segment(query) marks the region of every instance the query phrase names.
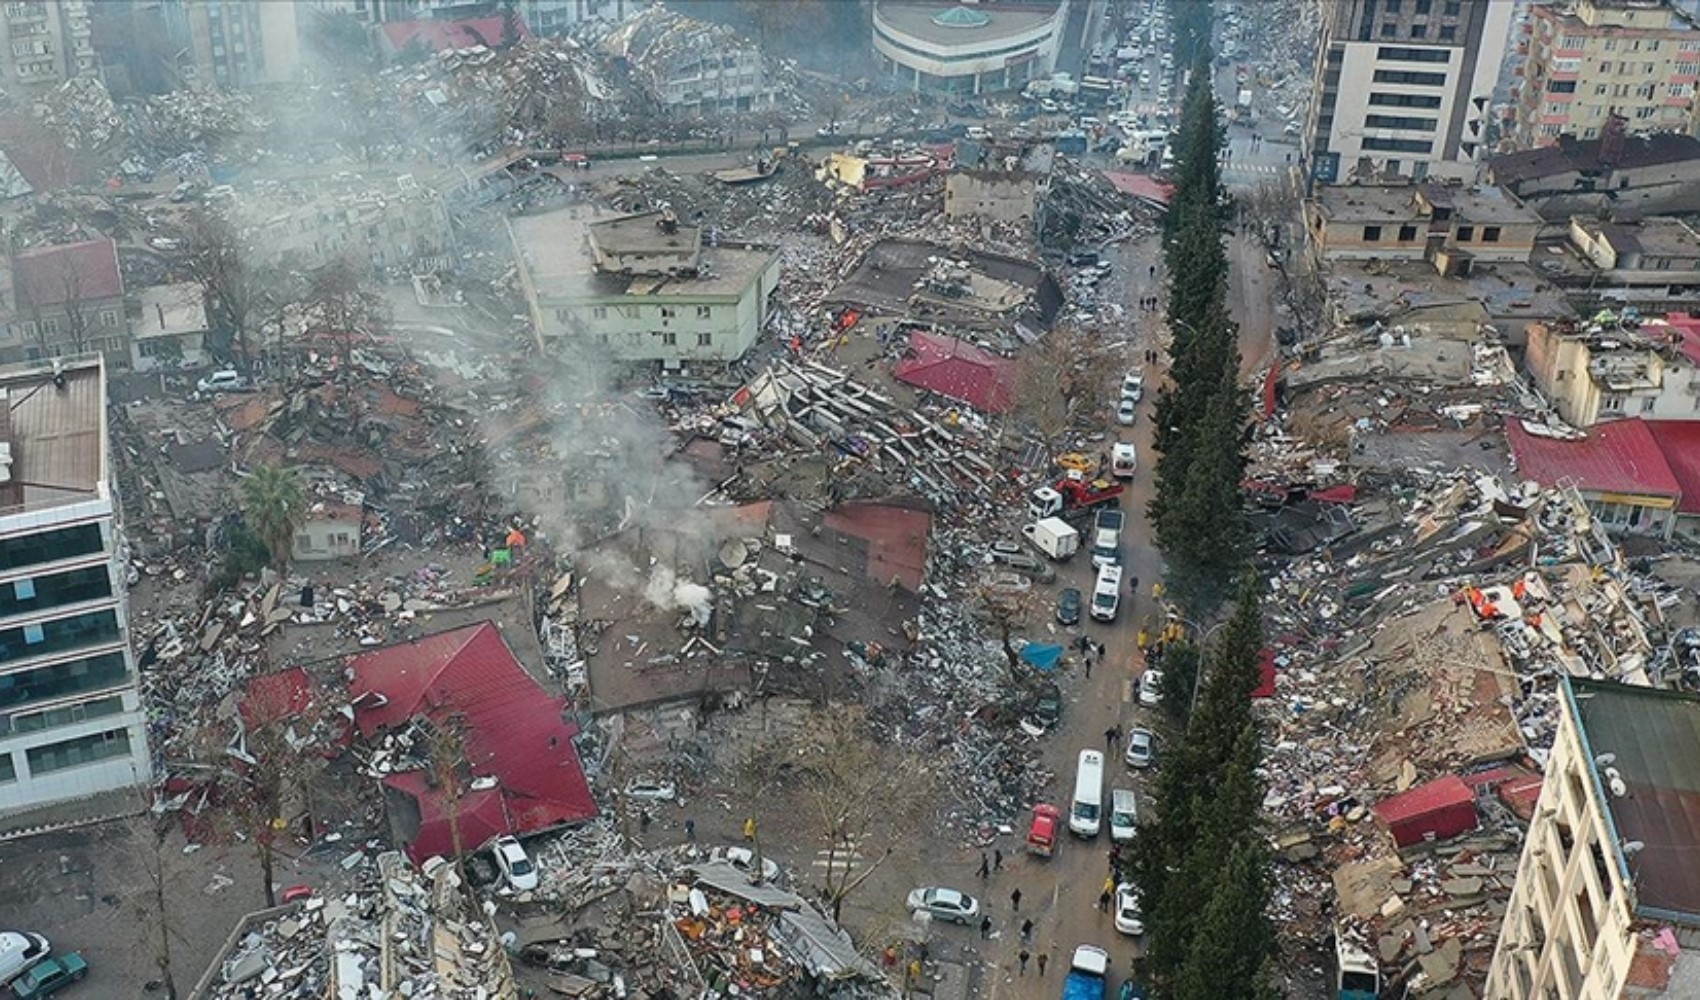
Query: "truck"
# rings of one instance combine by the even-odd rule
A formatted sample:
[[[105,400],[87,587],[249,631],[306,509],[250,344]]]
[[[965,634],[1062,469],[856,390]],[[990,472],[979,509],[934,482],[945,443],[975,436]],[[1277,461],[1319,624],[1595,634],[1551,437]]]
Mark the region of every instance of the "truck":
[[[1033,545],[1052,559],[1059,561],[1067,560],[1079,549],[1080,537],[1078,530],[1060,518],[1046,517],[1024,526],[1022,532],[1024,537]]]
[[[1062,1000],[1105,1000],[1107,985],[1107,973],[1110,955],[1104,949],[1090,945],[1080,945],[1075,949],[1063,987]]]
[[[1071,74],[1065,72],[1053,73],[1050,82],[1052,95],[1073,96],[1079,91],[1079,84],[1073,79]]]
[[[1334,930],[1336,983],[1332,996],[1337,1000],[1373,1000],[1380,995],[1382,984],[1378,965],[1373,957],[1337,923]]]
[[[1118,509],[1099,509],[1096,513],[1094,523],[1094,538],[1091,557],[1094,567],[1120,563],[1120,535],[1125,522],[1125,515]]]
[[[1125,484],[1106,479],[1087,480],[1081,472],[1072,471],[1052,485],[1038,487],[1030,493],[1029,512],[1034,521],[1057,516],[1066,511],[1082,511],[1102,507],[1119,507],[1119,498],[1125,490]]]

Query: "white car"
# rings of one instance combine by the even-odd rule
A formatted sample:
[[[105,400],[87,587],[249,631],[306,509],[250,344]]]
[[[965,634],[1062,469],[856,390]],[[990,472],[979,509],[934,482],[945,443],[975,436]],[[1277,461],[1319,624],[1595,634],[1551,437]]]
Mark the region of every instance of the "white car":
[[[1142,370],[1134,370],[1125,374],[1121,384],[1120,394],[1123,399],[1129,399],[1135,402],[1142,400],[1144,385],[1144,374]]]
[[[1161,692],[1162,672],[1155,670],[1147,670],[1140,676],[1138,697],[1141,705],[1148,707],[1157,707],[1161,702]]]
[[[493,842],[492,852],[505,880],[516,891],[523,892],[535,890],[539,884],[538,871],[518,841],[513,836],[500,836]]]
[[[1136,727],[1129,731],[1124,756],[1124,762],[1131,767],[1143,769],[1151,765],[1154,755],[1154,735],[1150,730]]]
[[[740,846],[713,849],[709,856],[710,861],[723,862],[747,874],[753,873],[755,866],[755,855],[751,849]],[[782,873],[779,865],[769,858],[763,857],[761,861],[761,876],[763,882],[772,883],[778,881]]]
[[[0,988],[10,982],[43,960],[50,954],[51,946],[48,939],[37,933],[6,931],[0,933]]]
[[[227,392],[246,392],[252,389],[251,382],[235,370],[227,369],[214,372],[197,381],[197,391],[202,394],[209,394]]]
[[[1138,403],[1131,399],[1123,398],[1118,404],[1116,414],[1117,423],[1124,426],[1132,426],[1136,421]]]
[[[669,802],[673,801],[677,794],[675,786],[666,782],[640,780],[631,782],[625,790],[625,795],[630,799],[642,801]]]
[[[907,908],[913,913],[926,912],[935,919],[951,921],[967,925],[980,916],[980,903],[973,897],[953,889],[938,887],[916,888],[907,896]]]
[[[1117,931],[1128,936],[1141,936],[1144,930],[1137,893],[1131,884],[1123,883],[1117,887],[1115,895],[1114,923]]]

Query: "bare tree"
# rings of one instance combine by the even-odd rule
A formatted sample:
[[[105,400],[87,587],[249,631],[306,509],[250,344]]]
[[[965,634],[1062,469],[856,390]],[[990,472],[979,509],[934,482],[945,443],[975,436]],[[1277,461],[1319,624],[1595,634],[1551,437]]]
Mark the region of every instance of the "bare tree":
[[[286,683],[251,686],[238,705],[235,737],[225,742],[214,742],[224,733],[208,727],[202,751],[210,764],[223,814],[222,832],[233,840],[252,844],[261,873],[267,907],[276,906],[275,869],[279,844],[286,838],[293,818],[301,817],[311,829],[312,787],[324,768],[325,745],[319,732],[320,714],[316,700],[303,704]]]
[[[464,717],[457,713],[430,727],[428,742],[428,767],[431,778],[442,799],[450,833],[454,864],[463,884],[468,884],[464,858],[465,851],[460,820],[461,800],[470,787],[471,763],[467,758],[467,728]]]
[[[1108,351],[1102,340],[1078,328],[1064,327],[1052,331],[1034,346],[1023,361],[1015,392],[1016,409],[1027,420],[1052,451],[1069,431],[1100,400],[1107,371]]]
[[[759,781],[781,785],[797,796],[795,818],[811,828],[815,840],[822,845],[817,864],[825,868],[820,892],[835,920],[841,920],[843,903],[922,826],[938,778],[923,757],[876,735],[859,706],[835,705],[816,713],[793,733],[757,744],[748,758],[747,767]]]
[[[1014,642],[1015,632],[1026,627],[1034,600],[1031,589],[1017,590],[1002,586],[992,581],[985,581],[977,590],[984,612],[999,640],[1008,664],[1011,683],[1020,684],[1025,680],[1028,672],[1024,668]]]
[[[176,1000],[178,993],[175,981],[172,949],[174,944],[193,945],[180,926],[169,897],[170,888],[192,878],[198,869],[184,861],[181,849],[171,841],[171,824],[165,817],[148,812],[129,821],[127,829],[130,856],[136,862],[132,870],[143,876],[140,885],[128,895],[126,902],[135,920],[134,926],[144,945],[154,951],[153,959],[167,1000]]]
[[[82,274],[66,259],[60,266],[60,285],[63,297],[62,306],[66,324],[65,335],[73,354],[83,353],[88,346],[90,325],[84,304]]]
[[[245,367],[250,363],[248,336],[254,321],[275,293],[274,283],[265,273],[250,262],[248,253],[233,225],[222,216],[201,209],[190,216],[185,233],[187,251],[178,259],[189,277],[205,290],[212,327],[217,335],[228,338],[232,349]]]
[[[309,278],[305,304],[312,329],[329,337],[338,345],[340,354],[339,374],[345,383],[352,365],[352,352],[360,345],[373,342],[383,332],[389,321],[388,305],[381,295],[368,287],[361,281],[358,264],[346,259],[319,269]]]

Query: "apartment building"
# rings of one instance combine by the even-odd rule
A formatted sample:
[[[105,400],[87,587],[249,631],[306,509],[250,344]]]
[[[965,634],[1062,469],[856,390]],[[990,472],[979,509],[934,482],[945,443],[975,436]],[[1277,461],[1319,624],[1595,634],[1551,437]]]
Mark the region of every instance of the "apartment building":
[[[1321,261],[1364,260],[1427,260],[1442,274],[1465,276],[1475,263],[1528,262],[1543,223],[1539,216],[1507,192],[1492,186],[1467,187],[1432,183],[1420,185],[1334,187],[1320,189],[1305,204],[1312,249]]]
[[[0,367],[0,520],[0,815],[147,783],[151,774],[144,713],[127,633],[127,556],[117,518],[119,504],[109,482],[105,368],[98,354]]]
[[[175,13],[199,82],[231,88],[296,81],[302,74],[302,36],[313,9],[293,2],[250,2],[246,0],[170,0],[182,9]]]
[[[1506,55],[1514,4],[1499,0],[1334,0],[1325,7],[1324,30],[1304,142],[1304,156],[1313,185],[1431,177],[1475,179],[1477,159],[1485,153],[1493,91]]]
[[[0,89],[21,94],[35,93],[52,88],[77,75],[95,72],[98,64],[92,40],[86,0],[10,0],[0,5],[0,31],[4,37],[0,50]]]
[[[1694,997],[1700,989],[1700,864],[1700,817],[1695,813],[1693,776],[1700,772],[1700,696],[1571,676],[1559,681],[1559,725],[1490,968],[1485,995],[1500,1000],[1608,1000],[1631,997]]]
[[[100,351],[114,369],[130,368],[130,341],[123,282],[114,239],[104,237],[79,243],[32,248],[0,261],[0,364]]]
[[[1700,332],[1678,315],[1642,328],[1604,333],[1568,324],[1532,324],[1528,329],[1524,364],[1536,387],[1549,401],[1560,418],[1575,427],[1588,428],[1599,423],[1629,417],[1678,420],[1700,420]]]
[[[1551,145],[1563,134],[1586,140],[1601,137],[1613,115],[1624,117],[1628,134],[1694,130],[1695,88],[1700,78],[1700,25],[1666,0],[1576,0],[1572,3],[1532,6],[1528,25],[1527,56],[1513,104],[1515,111],[1514,141],[1523,148]]]

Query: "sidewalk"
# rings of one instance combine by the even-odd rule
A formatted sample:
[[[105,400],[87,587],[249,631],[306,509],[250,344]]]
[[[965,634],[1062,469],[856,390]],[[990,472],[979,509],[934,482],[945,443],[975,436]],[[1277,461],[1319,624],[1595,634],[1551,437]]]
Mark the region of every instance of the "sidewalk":
[[[52,833],[141,814],[146,808],[144,793],[137,788],[125,788],[0,815],[0,843],[48,833]]]

